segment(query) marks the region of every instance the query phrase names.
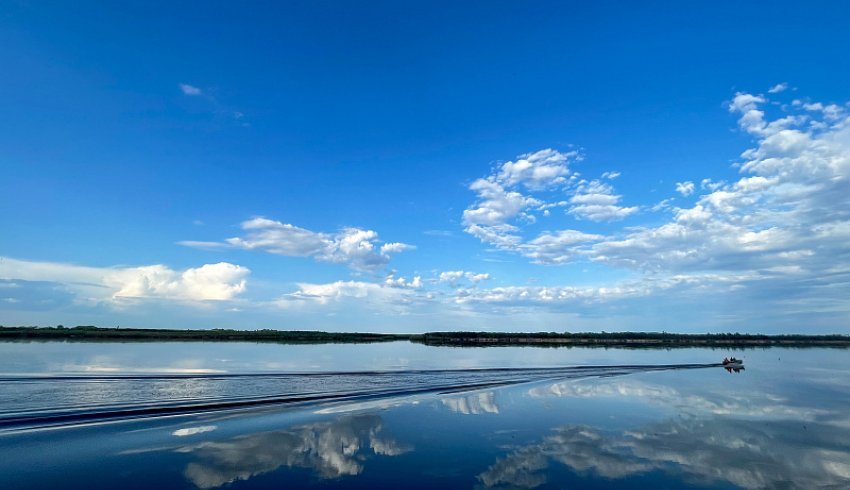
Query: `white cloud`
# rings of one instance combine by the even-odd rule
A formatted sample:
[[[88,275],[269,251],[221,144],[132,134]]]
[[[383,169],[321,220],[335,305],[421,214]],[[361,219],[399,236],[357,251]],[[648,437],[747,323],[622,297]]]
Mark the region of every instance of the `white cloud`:
[[[337,304],[340,311],[362,305],[385,314],[431,302],[442,310],[481,315],[527,308],[531,311],[580,312],[583,305],[651,297],[674,304],[681,297],[723,302],[724,312],[760,309],[785,318],[810,318],[818,314],[845,319],[850,312],[850,247],[850,121],[845,107],[809,101],[783,106],[771,104],[766,96],[738,93],[728,107],[753,141],[736,164],[738,178],[721,181],[706,177],[677,183],[677,191],[694,197],[681,207],[670,197],[646,208],[670,212],[652,215],[652,222],[641,226],[587,223],[587,220],[611,222],[636,213],[640,208],[620,206],[622,197],[612,188],[612,173],[605,173],[602,179],[582,180],[566,165],[578,156],[547,149],[503,164],[469,186],[478,198],[463,213],[464,230],[494,248],[545,266],[591,261],[595,271],[604,271],[598,283],[589,284],[590,276],[571,275],[581,283],[562,282],[553,286],[522,286],[486,287],[489,274],[447,270],[426,281],[412,274],[371,274],[372,280],[300,283],[297,290],[275,301],[280,306]],[[73,290],[77,298],[113,302],[132,297],[214,300],[234,299],[244,292],[247,269],[231,264],[215,264],[179,271],[160,265],[129,268],[90,268],[60,264],[7,262],[0,265],[0,276],[23,281],[53,281]],[[317,232],[265,218],[256,218],[242,222],[243,234],[226,240],[181,242],[192,247],[243,249],[343,264],[360,271],[376,271],[389,262],[392,255],[413,248],[407,244],[382,241],[375,231],[348,227],[333,233]],[[551,212],[544,231],[533,224],[534,216],[562,206],[567,212]],[[5,294],[13,289],[2,282],[4,303],[19,301],[21,295]],[[17,267],[27,273],[8,274]],[[481,260],[500,260],[489,255]]]
[[[97,268],[58,263],[27,261],[3,257],[0,278],[30,281],[43,281],[59,283],[76,295],[78,301],[98,303],[103,302],[114,302],[132,298],[151,298],[188,301],[221,301],[234,299],[246,290],[246,279],[250,272],[248,268],[224,262],[176,271],[164,265],[133,267]]]
[[[522,155],[515,161],[507,161],[499,167],[488,177],[475,180],[469,187],[478,197],[477,202],[464,211],[462,220],[466,232],[485,242],[506,250],[513,250],[523,239],[515,233],[519,230],[513,222],[533,223],[537,220],[532,211],[546,212],[550,207],[567,204],[546,203],[534,197],[521,193],[517,188],[523,188],[529,191],[551,191],[567,186],[576,175],[570,175],[569,162],[581,159],[577,151],[563,152],[551,149],[546,149]]]
[[[674,198],[668,198],[662,200],[650,207],[651,212],[656,212],[669,209],[671,207],[671,203],[676,199]]]
[[[466,280],[473,284],[477,284],[483,281],[490,279],[490,275],[487,273],[477,273],[460,270],[456,270],[454,271],[447,271],[439,273],[439,282],[449,283],[454,287],[461,281],[465,279]]]
[[[419,289],[423,286],[423,282],[421,276],[415,276],[408,282],[404,277],[400,277],[396,278],[393,274],[389,274],[385,279],[384,284],[388,286],[395,287]]]
[[[181,83],[179,87],[181,91],[184,95],[193,96],[198,96],[204,94],[200,88],[187,84]]]
[[[841,107],[835,104],[825,104],[818,102],[813,103],[804,103],[800,104],[806,111],[822,113],[825,120],[831,122],[839,120],[842,116],[846,114],[845,110]]]
[[[470,226],[476,225],[483,226],[497,226],[502,225],[519,215],[524,209],[543,203],[533,198],[525,196],[515,191],[507,191],[500,183],[485,179],[479,179],[471,184],[469,188],[478,194],[479,200],[475,207],[463,211],[463,224]]]
[[[513,286],[484,289],[471,289],[459,291],[455,298],[456,303],[516,305],[548,305],[553,307],[621,300],[628,298],[648,296],[659,291],[685,285],[697,284],[714,278],[683,275],[665,279],[645,279],[619,283],[606,286]]]
[[[478,238],[483,242],[491,244],[501,249],[512,250],[521,243],[522,237],[516,234],[519,229],[515,226],[507,224],[493,226],[486,226],[472,225],[463,230]]]
[[[776,93],[780,93],[788,89],[788,85],[785,81],[781,83],[777,84],[772,87],[768,90],[768,93],[774,94]]]
[[[739,125],[748,132],[755,134],[759,134],[763,131],[765,126],[764,117],[764,112],[758,109],[759,104],[766,102],[765,98],[761,96],[755,96],[751,94],[738,92],[734,98],[729,107],[730,112],[737,112],[743,115],[739,120]]]
[[[562,152],[552,149],[546,149],[522,155],[515,161],[504,162],[494,180],[507,187],[515,186],[521,184],[531,190],[540,190],[566,183],[566,177],[570,172],[568,166],[569,162],[579,158],[578,152]]]
[[[559,264],[587,260],[643,274],[642,278],[608,287],[511,287],[458,291],[455,300],[461,303],[542,304],[564,304],[662,293],[666,296],[687,286],[722,296],[735,287],[735,298],[754,298],[760,304],[783,305],[786,313],[804,311],[839,314],[850,309],[841,298],[850,293],[850,148],[850,118],[843,107],[809,102],[771,108],[785,113],[769,116],[765,111],[769,100],[763,96],[738,92],[729,106],[730,111],[740,115],[738,125],[754,137],[754,145],[742,153],[739,180],[730,183],[703,178],[699,187],[702,193],[691,207],[673,208],[670,220],[653,226],[631,227],[607,234],[590,233],[577,229],[554,229],[529,240],[521,223],[523,213],[548,210],[564,202],[540,199],[538,194],[520,197],[519,204],[488,223],[468,225],[467,232],[498,248],[514,252],[541,264]],[[610,184],[599,180],[568,180],[559,191],[570,193],[568,213],[586,219],[611,221],[637,212],[637,208],[622,207]],[[693,181],[678,182],[677,191],[684,196],[698,193]],[[652,207],[653,211],[671,208],[670,197]],[[533,208],[526,203],[532,198],[540,202]],[[493,177],[481,180],[496,185]]]
[[[688,181],[684,182],[676,182],[676,191],[683,196],[688,196],[692,194],[695,190],[695,186],[693,182]]]
[[[376,283],[361,281],[337,281],[330,283],[297,283],[298,289],[294,292],[283,295],[274,302],[277,307],[286,308],[337,304],[344,305],[354,301],[360,307],[374,308],[380,311],[399,311],[394,307],[404,307],[408,305],[419,297],[418,288],[422,286],[421,279],[417,275],[410,283],[401,278],[401,282],[390,276],[382,283]]]
[[[440,273],[439,278],[440,282],[455,282],[462,278],[464,274],[464,271],[459,270],[457,271],[448,271]]]
[[[700,188],[709,190],[714,191],[724,186],[727,183],[724,181],[720,181],[716,182],[709,178],[703,178],[700,183]]]
[[[169,298],[180,298],[194,300],[228,300],[245,291],[246,283],[245,277],[249,274],[249,269],[228,263],[222,262],[215,264],[207,264],[200,267],[187,269],[181,273],[160,265],[132,268],[116,271],[106,277],[106,284],[118,289],[113,295],[114,298],[146,298],[150,297]]]
[[[536,240],[526,241],[522,227],[534,224],[537,220],[536,212],[545,217],[552,217],[551,208],[566,207],[568,213],[578,219],[605,222],[618,221],[636,213],[639,207],[620,206],[621,195],[616,195],[612,186],[598,179],[590,180],[579,179],[579,175],[569,169],[568,163],[581,160],[581,155],[576,151],[560,152],[551,148],[520,156],[517,160],[504,163],[489,176],[475,180],[469,188],[477,193],[478,200],[463,212],[463,222],[466,232],[499,249],[522,254],[540,263],[560,263],[564,260],[551,260],[546,258],[552,251],[537,251],[538,246],[550,246],[555,235],[562,241],[568,236],[560,232],[543,234]],[[602,174],[603,179],[612,180],[620,176],[619,172],[609,171]],[[520,188],[537,194],[529,195],[520,192]],[[569,254],[559,253],[562,259]]]
[[[807,125],[808,119],[792,114],[774,119],[766,118],[760,107],[768,101],[762,97],[738,93],[734,107],[745,114],[738,123],[756,137],[755,146],[744,152],[740,170],[743,175],[738,181],[727,184],[703,180],[703,187],[709,191],[699,197],[694,207],[676,209],[671,221],[657,226],[626,230],[594,243],[586,255],[590,260],[656,274],[694,274],[715,273],[718,280],[738,276],[736,297],[746,293],[763,308],[768,304],[787,314],[806,311],[810,314],[836,314],[847,311],[842,298],[850,293],[850,252],[846,230],[850,221],[850,132],[846,115],[838,122],[817,126]],[[745,116],[759,111],[759,117]]]
[[[344,264],[356,270],[374,270],[387,264],[391,259],[392,254],[415,248],[411,245],[395,242],[381,244],[377,232],[353,227],[344,228],[335,234],[316,232],[281,222],[260,217],[244,221],[241,226],[246,232],[245,236],[229,238],[222,242],[182,241],[181,245],[199,248],[239,248],[249,250],[257,250],[279,255],[298,257],[312,257],[316,260]]]
[[[403,243],[394,242],[392,243],[386,243],[380,246],[380,253],[384,255],[392,253],[399,253],[406,250],[411,250],[416,248],[411,245]]]
[[[571,229],[554,232],[546,232],[524,244],[517,246],[524,256],[532,259],[534,263],[545,264],[560,264],[568,262],[580,253],[581,247],[589,242],[601,239],[602,235],[590,234]]]
[[[622,196],[614,194],[613,186],[597,180],[593,180],[586,182],[580,182],[574,194],[570,199],[571,206],[567,211],[576,217],[593,221],[616,221],[624,219],[638,211],[638,207],[623,207],[618,205]]]

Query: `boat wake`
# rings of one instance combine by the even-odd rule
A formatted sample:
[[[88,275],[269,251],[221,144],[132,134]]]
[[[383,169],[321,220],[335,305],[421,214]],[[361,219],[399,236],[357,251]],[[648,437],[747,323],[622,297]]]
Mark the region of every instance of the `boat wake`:
[[[542,368],[511,368],[300,373],[122,375],[7,376],[0,379],[0,432],[143,418],[208,413],[273,406],[306,405],[367,400],[391,397],[462,392],[529,382],[615,376],[646,372],[708,368],[718,364],[674,364],[670,365],[631,365]]]

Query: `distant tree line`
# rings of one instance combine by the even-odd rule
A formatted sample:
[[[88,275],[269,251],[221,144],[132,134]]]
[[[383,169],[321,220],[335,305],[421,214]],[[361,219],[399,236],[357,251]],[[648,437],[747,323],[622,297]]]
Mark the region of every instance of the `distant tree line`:
[[[0,339],[60,339],[86,341],[240,341],[314,344],[319,343],[361,343],[405,341],[437,346],[552,346],[671,347],[706,346],[726,347],[767,346],[828,346],[845,347],[850,346],[850,336],[837,334],[825,335],[786,334],[778,335],[727,333],[686,334],[662,332],[542,332],[530,333],[480,332],[434,332],[415,334],[350,333],[301,330],[282,331],[269,329],[251,330],[217,329],[193,330],[122,328],[106,328],[86,325],[69,328],[60,325],[53,327],[42,327],[32,326],[16,327],[0,326]]]
[[[268,329],[254,330],[216,329],[194,330],[122,328],[105,328],[93,326],[78,326],[71,328],[66,328],[60,325],[55,327],[10,327],[0,326],[0,338],[92,340],[126,340],[131,341],[146,340],[155,341],[159,340],[174,341],[246,341],[300,343],[320,343],[381,342],[401,340],[409,340],[409,336],[371,333],[347,333],[312,331],[281,331]]]
[[[593,345],[597,344],[613,346],[685,346],[704,345],[708,346],[761,345],[850,345],[850,336],[837,334],[825,335],[811,335],[797,334],[777,335],[730,333],[685,334],[662,332],[606,332],[581,332],[577,333],[563,332],[512,333],[492,332],[433,332],[422,334],[422,342],[429,345],[522,345],[526,344],[545,345]]]

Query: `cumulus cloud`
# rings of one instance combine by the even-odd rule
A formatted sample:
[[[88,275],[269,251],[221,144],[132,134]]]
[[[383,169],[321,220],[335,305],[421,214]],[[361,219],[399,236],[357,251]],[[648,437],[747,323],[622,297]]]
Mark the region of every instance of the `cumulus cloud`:
[[[257,217],[245,221],[240,225],[245,232],[245,236],[228,238],[221,242],[186,241],[178,242],[182,245],[199,248],[236,248],[248,250],[256,250],[279,255],[297,257],[312,257],[318,261],[340,263],[357,270],[375,270],[389,263],[393,254],[416,248],[411,245],[397,242],[381,243],[377,232],[353,227],[344,228],[336,233],[328,233],[316,232],[281,222],[261,217]]]
[[[579,155],[549,150],[528,154],[495,167],[490,175],[473,181],[470,188],[478,197],[463,213],[464,230],[487,244],[542,265],[557,265],[586,260],[622,271],[621,278],[609,284],[579,285],[482,287],[485,276],[462,270],[444,271],[431,281],[390,274],[381,282],[341,281],[325,284],[299,284],[299,289],[281,299],[282,304],[329,304],[351,299],[358,302],[396,306],[429,300],[478,312],[493,308],[544,307],[576,309],[584,305],[654,296],[668,298],[726,298],[727,309],[740,302],[739,311],[756,304],[781,306],[784,313],[839,315],[850,313],[844,299],[850,292],[850,142],[850,120],[843,106],[807,101],[789,105],[771,104],[767,96],[738,92],[728,106],[741,130],[752,137],[752,143],[735,164],[741,175],[735,180],[725,181],[708,177],[676,183],[676,191],[683,196],[693,196],[692,204],[676,208],[674,198],[663,199],[650,209],[669,211],[663,221],[647,225],[615,228],[612,223],[588,229],[586,221],[613,222],[637,213],[638,206],[623,206],[611,183],[615,173],[607,171],[601,179],[580,179],[570,167]],[[381,242],[370,230],[346,229],[335,235],[318,233],[258,217],[244,224],[247,234],[213,245],[246,248],[352,264],[353,268],[370,270],[388,261],[387,255],[409,248],[402,244]],[[551,213],[545,231],[531,231],[537,213],[547,212],[562,207],[566,213]],[[554,216],[581,218],[558,228]],[[451,291],[431,286],[449,283]]]
[[[181,242],[192,247],[253,250],[346,265],[354,270],[371,272],[375,282],[364,280],[298,284],[297,289],[273,302],[281,306],[363,304],[398,306],[427,301],[444,302],[440,305],[478,313],[504,307],[567,307],[651,296],[674,298],[683,293],[724,299],[724,307],[749,301],[749,308],[812,316],[818,314],[845,317],[850,311],[845,299],[850,293],[850,132],[847,106],[800,99],[789,105],[772,104],[769,96],[739,92],[727,106],[740,128],[753,141],[734,164],[740,174],[733,180],[699,176],[676,184],[678,194],[691,196],[686,205],[669,197],[645,208],[666,213],[653,215],[651,224],[622,226],[615,223],[640,211],[612,188],[616,172],[607,172],[598,179],[583,179],[570,167],[581,158],[577,153],[544,149],[495,166],[489,174],[469,184],[476,197],[461,217],[466,232],[493,248],[545,266],[589,261],[595,267],[607,266],[618,278],[608,284],[486,287],[487,275],[463,270],[438,272],[428,281],[417,275],[376,273],[393,255],[413,248],[409,244],[382,241],[376,231],[351,227],[332,232],[318,232],[262,217],[244,221],[240,235],[216,242]],[[8,259],[0,268],[0,277],[10,280],[4,284],[38,284],[40,298],[56,284],[73,291],[76,298],[116,301],[122,298],[151,297],[190,300],[227,300],[244,293],[248,269],[224,262],[180,271],[161,265],[126,268],[89,268],[59,264],[29,263],[25,268]],[[24,295],[2,293],[0,300],[10,304],[27,300]],[[717,155],[718,161],[728,161],[729,155]],[[26,272],[9,274],[15,267]]]
[[[601,179],[580,179],[579,174],[570,170],[570,164],[583,159],[578,151],[561,152],[550,148],[540,151],[523,155],[496,168],[489,176],[475,180],[469,187],[478,197],[477,201],[463,212],[462,220],[466,232],[497,249],[518,253],[532,258],[535,262],[553,264],[565,262],[565,258],[575,256],[567,253],[557,253],[558,260],[549,259],[552,250],[538,250],[538,247],[550,247],[553,239],[562,240],[568,236],[562,231],[546,232],[535,239],[527,239],[524,230],[528,225],[536,224],[538,215],[552,217],[552,209],[560,207],[566,208],[566,212],[579,220],[602,222],[618,221],[634,214],[640,209],[635,206],[621,206],[620,201],[623,196],[616,194],[612,185],[608,182],[620,176],[620,172],[608,171],[603,173]]]
[[[597,180],[580,182],[574,194],[570,199],[571,206],[567,211],[578,218],[594,221],[616,221],[624,219],[638,211],[638,207],[628,207],[618,206],[621,196],[615,194],[612,186]]]
[[[468,187],[477,194],[477,201],[463,212],[462,222],[466,226],[465,231],[485,242],[502,249],[511,250],[523,240],[517,233],[519,229],[513,222],[518,221],[529,223],[536,221],[533,211],[541,211],[548,214],[548,208],[556,204],[550,204],[522,192],[552,190],[562,188],[575,178],[569,168],[570,162],[581,160],[577,151],[563,152],[552,149],[545,149],[519,156],[516,161],[509,161],[496,168],[490,176],[476,180]]]
[[[683,196],[686,197],[690,195],[695,191],[695,187],[694,183],[689,181],[683,182],[676,182],[676,191]]]
[[[522,155],[515,161],[504,162],[495,177],[495,181],[509,187],[521,184],[531,190],[539,190],[566,183],[566,177],[570,172],[568,166],[569,162],[577,159],[581,156],[576,151],[562,152],[552,149],[546,149]]]
[[[10,258],[3,258],[3,266],[0,270],[0,278],[28,281],[45,281],[59,284],[73,293],[78,301],[91,303],[112,302],[135,298],[154,298],[168,300],[199,301],[222,301],[234,299],[246,290],[247,278],[251,271],[247,268],[225,262],[204,265],[179,271],[160,264],[150,266],[102,268],[80,266],[68,264],[19,260]]]
[[[439,282],[448,283],[454,287],[460,282],[464,280],[468,281],[473,284],[477,284],[482,281],[490,279],[489,273],[477,273],[460,270],[453,271],[447,271],[439,273]]]
[[[471,184],[469,188],[478,194],[479,200],[476,206],[463,211],[463,222],[468,225],[499,226],[516,217],[528,207],[537,205],[542,203],[534,198],[525,196],[515,191],[507,191],[500,183],[485,179],[479,179]]]
[[[421,276],[415,276],[409,281],[404,277],[400,277],[396,278],[394,274],[389,274],[385,279],[385,285],[394,287],[409,288],[418,289],[423,286],[423,282]]]
[[[716,182],[709,178],[703,178],[700,183],[700,188],[704,190],[707,189],[711,191],[714,191],[724,186],[727,183],[724,181],[720,181]]]
[[[821,274],[846,261],[848,254],[843,230],[850,217],[850,133],[846,119],[821,130],[805,126],[805,120],[792,115],[770,121],[764,118],[760,105],[767,102],[763,97],[739,93],[730,109],[741,114],[740,126],[757,137],[756,146],[744,152],[740,169],[745,175],[730,185],[703,180],[703,187],[711,191],[699,197],[694,207],[678,209],[670,222],[655,227],[636,230],[619,237],[610,237],[593,245],[592,259],[610,264],[673,272],[702,270],[759,271],[766,273],[775,267],[794,266],[811,274]]]
[[[245,277],[251,272],[246,268],[225,262],[213,264],[207,264],[197,268],[190,268],[183,271],[175,271],[163,265],[158,265],[117,270],[105,277],[106,285],[118,290],[113,294],[113,298],[146,298],[150,297],[198,300],[228,300],[245,291],[246,285]]]
[[[577,230],[568,229],[555,232],[545,232],[528,242],[517,247],[522,254],[539,264],[559,264],[568,262],[578,255],[582,253],[582,246],[602,238],[601,235],[585,233]]]
[[[797,305],[807,302],[814,311],[848,311],[840,306],[840,297],[850,293],[850,158],[850,118],[844,106],[799,100],[790,106],[770,104],[767,96],[738,92],[728,106],[730,113],[737,115],[739,128],[753,137],[753,145],[741,154],[741,160],[735,164],[742,176],[731,182],[703,178],[698,186],[692,181],[677,182],[676,191],[683,196],[698,194],[692,207],[675,208],[670,197],[651,207],[652,211],[672,210],[670,219],[657,225],[630,227],[604,234],[587,232],[573,226],[528,236],[523,213],[547,211],[561,203],[536,194],[526,196],[511,188],[502,190],[517,193],[517,204],[488,222],[468,222],[467,232],[500,249],[515,252],[537,263],[556,265],[585,260],[643,274],[641,279],[609,289],[628,295],[670,289],[665,284],[699,284],[704,288],[714,282],[719,295],[733,287],[742,288],[761,301],[794,297]],[[574,180],[575,174],[570,174],[557,190],[568,194],[567,213],[584,220],[613,221],[634,214],[638,208],[620,206],[619,197],[605,180]],[[467,292],[461,301],[540,301],[545,298],[595,297],[593,289],[564,287],[552,288],[515,287]],[[482,180],[494,185],[500,184],[497,174]]]

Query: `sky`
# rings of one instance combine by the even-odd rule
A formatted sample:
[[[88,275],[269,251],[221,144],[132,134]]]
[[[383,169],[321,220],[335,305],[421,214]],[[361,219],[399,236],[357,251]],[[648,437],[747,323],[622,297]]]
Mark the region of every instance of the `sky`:
[[[847,2],[647,2],[638,6],[630,2],[42,2],[14,1],[0,8],[0,324],[410,332],[445,330],[850,333],[850,34]]]

